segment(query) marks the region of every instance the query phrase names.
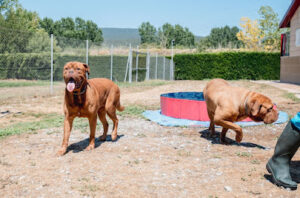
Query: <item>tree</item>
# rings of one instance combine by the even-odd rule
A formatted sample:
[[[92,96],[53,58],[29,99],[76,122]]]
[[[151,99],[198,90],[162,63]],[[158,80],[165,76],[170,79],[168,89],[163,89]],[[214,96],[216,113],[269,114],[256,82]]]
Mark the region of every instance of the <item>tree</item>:
[[[99,42],[100,44],[103,40],[102,33],[102,31],[99,27],[98,29],[97,23],[96,25],[93,21],[89,20],[86,23],[86,31],[87,35],[86,38],[94,42]]]
[[[38,29],[37,31],[33,33],[33,35],[29,38],[28,43],[26,46],[26,52],[31,53],[37,53],[46,52],[50,52],[51,48],[50,41],[51,43],[50,38],[46,31],[43,29]],[[57,42],[55,38],[53,41],[53,48],[54,52],[58,52],[61,50],[60,47],[57,46]]]
[[[197,44],[197,48],[199,52],[203,52],[209,48],[211,48],[211,44],[209,40],[208,35],[207,37],[201,38]]]
[[[199,51],[204,51],[209,48],[239,48],[243,45],[242,41],[238,40],[238,39],[236,35],[239,31],[239,30],[236,26],[232,27],[226,26],[225,27],[215,28],[211,29],[211,30],[210,34],[206,37],[201,39],[197,45]]]
[[[96,42],[100,44],[103,42],[103,38],[101,29],[92,21],[88,20],[86,21],[81,18],[77,17],[74,21],[72,18],[68,17],[67,18],[63,18],[54,22],[52,19],[46,18],[40,21],[40,26],[45,29],[48,34],[54,34],[57,38],[59,46],[63,47],[70,46],[75,46],[84,45],[83,40],[91,40],[92,42]],[[74,39],[72,40],[69,39]]]
[[[37,13],[28,11],[21,7],[16,8],[10,8],[5,14],[0,21],[0,53],[8,52],[9,53],[26,52],[26,47],[28,44],[29,40],[33,35],[34,33],[39,27],[38,23],[39,19]]]
[[[194,46],[194,35],[190,32],[188,28],[184,28],[178,24],[174,26],[174,38],[175,43],[173,44],[177,45],[190,47]]]
[[[170,48],[172,42],[174,39],[174,46],[177,46],[175,45],[190,47],[194,46],[194,39],[195,41],[194,35],[190,32],[188,28],[184,28],[178,24],[174,26],[168,23],[165,23],[158,31],[159,42],[162,47]]]
[[[138,29],[141,40],[142,45],[144,43],[155,43],[157,39],[156,32],[156,28],[148,22],[143,22],[139,27]]]
[[[260,16],[259,22],[259,26],[261,30],[263,37],[262,43],[264,47],[265,50],[273,51],[274,50],[279,50],[280,48],[280,35],[281,33],[279,28],[279,23],[278,14],[274,12],[272,8],[269,6],[261,6],[258,12]]]
[[[237,35],[239,40],[243,41],[248,49],[256,50],[263,49],[269,51],[280,50],[280,37],[281,31],[279,28],[279,21],[278,16],[273,10],[270,6],[261,6],[258,12],[260,16],[258,22],[245,17],[241,18],[242,24],[241,23],[242,30]]]
[[[216,48],[239,48],[242,46],[242,42],[237,39],[236,35],[239,31],[239,29],[235,26],[231,28],[229,26],[225,26],[225,27],[218,28],[214,28],[212,29],[208,38],[209,41],[211,45],[211,47]]]
[[[17,4],[18,6],[18,0],[0,0],[0,16],[1,14],[1,13],[5,12],[11,9],[12,8],[16,7]]]
[[[254,50],[258,50],[261,49],[261,43],[260,45],[261,40],[263,37],[261,30],[259,28],[258,24],[256,20],[252,21],[252,20],[246,17],[242,17],[240,26],[242,27],[242,31],[241,29],[237,34],[237,38],[244,43],[246,48]]]
[[[45,17],[42,21],[41,19],[39,23],[41,25],[39,26],[45,30],[45,31],[49,33],[49,35],[53,34],[54,32],[54,21],[50,18]]]
[[[167,23],[166,23],[160,28],[159,28],[158,32],[160,44],[163,47],[169,48],[171,45],[172,40],[174,40],[175,39],[173,26],[171,24]]]

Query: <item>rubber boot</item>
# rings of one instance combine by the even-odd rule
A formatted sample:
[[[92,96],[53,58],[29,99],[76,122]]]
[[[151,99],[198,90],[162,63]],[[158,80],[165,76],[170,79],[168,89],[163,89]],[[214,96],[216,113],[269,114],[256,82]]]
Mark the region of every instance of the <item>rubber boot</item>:
[[[300,145],[300,134],[299,130],[295,127],[293,125],[290,121],[286,126],[284,130],[278,140],[275,149],[274,153],[272,157],[268,162],[266,166],[267,169],[269,173],[271,173],[274,183],[285,188],[289,188],[293,190],[297,190],[297,183],[295,182],[291,179],[290,170],[290,162],[292,158],[297,151]]]

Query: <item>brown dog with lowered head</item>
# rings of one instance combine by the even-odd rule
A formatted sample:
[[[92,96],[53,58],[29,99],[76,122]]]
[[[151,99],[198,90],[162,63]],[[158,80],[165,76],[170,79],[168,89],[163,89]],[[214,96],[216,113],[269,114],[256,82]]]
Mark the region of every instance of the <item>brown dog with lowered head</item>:
[[[257,122],[262,121],[266,124],[274,123],[278,118],[278,112],[273,108],[274,106],[271,100],[267,97],[259,93],[254,92],[243,88],[230,86],[229,83],[222,79],[214,79],[209,81],[203,91],[207,107],[207,111],[210,119],[210,126],[209,128],[211,136],[215,134],[215,124],[223,127],[221,134],[220,139],[222,143],[227,143],[225,139],[228,129],[233,129],[236,133],[236,141],[240,143],[243,137],[242,128],[233,122],[240,121],[248,117]]]
[[[108,129],[108,123],[106,119],[106,113],[113,120],[113,131],[111,137],[112,140],[117,140],[117,135],[118,119],[116,115],[116,109],[123,112],[124,108],[120,103],[120,91],[118,86],[110,80],[102,78],[87,79],[90,70],[88,65],[80,62],[68,62],[64,67],[63,72],[63,76],[66,86],[64,104],[64,112],[65,116],[64,125],[64,135],[61,148],[56,154],[60,156],[66,153],[73,121],[75,117],[88,117],[90,128],[89,146],[84,150],[90,150],[94,148],[95,144],[95,133],[97,121],[97,114],[102,123],[104,131],[102,137],[101,135],[100,140],[105,141]]]

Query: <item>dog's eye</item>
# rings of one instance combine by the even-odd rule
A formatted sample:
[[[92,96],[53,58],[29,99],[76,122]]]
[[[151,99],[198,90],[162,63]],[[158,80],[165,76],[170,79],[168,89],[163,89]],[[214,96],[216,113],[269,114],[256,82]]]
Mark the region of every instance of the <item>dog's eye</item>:
[[[68,68],[65,68],[65,70],[68,70]]]
[[[77,70],[80,70],[80,68],[77,68]]]
[[[272,107],[268,109],[267,112],[272,112],[270,111],[274,108]]]

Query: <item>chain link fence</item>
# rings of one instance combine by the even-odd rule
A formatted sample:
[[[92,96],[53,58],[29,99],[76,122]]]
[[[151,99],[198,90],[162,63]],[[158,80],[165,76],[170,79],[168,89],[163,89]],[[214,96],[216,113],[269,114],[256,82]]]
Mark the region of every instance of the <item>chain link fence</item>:
[[[53,35],[49,36],[45,31],[34,31],[22,32],[15,30],[0,27],[0,79],[18,79],[56,81],[62,81],[62,72],[64,64],[70,61],[77,61],[87,63],[90,67],[90,78],[107,78],[117,82],[138,82],[151,79],[174,80],[174,65],[171,59],[157,53],[151,53],[143,48],[142,53],[138,48],[133,50],[131,44],[115,47],[112,45],[109,47],[104,47],[99,43],[93,42],[86,40],[80,40]]]

